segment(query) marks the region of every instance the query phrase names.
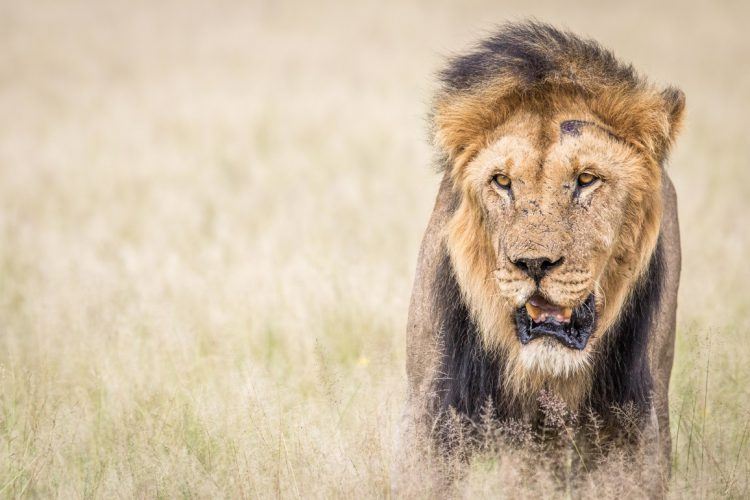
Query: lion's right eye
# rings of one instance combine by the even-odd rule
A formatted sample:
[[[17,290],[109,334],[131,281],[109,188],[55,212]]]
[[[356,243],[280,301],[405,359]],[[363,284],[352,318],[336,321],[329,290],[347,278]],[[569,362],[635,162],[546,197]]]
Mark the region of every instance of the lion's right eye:
[[[502,189],[509,189],[511,185],[511,181],[509,177],[505,175],[501,174],[496,174],[492,179],[493,184]]]
[[[589,186],[595,182],[598,178],[592,174],[587,172],[583,172],[578,176],[577,180],[578,186],[583,187]]]

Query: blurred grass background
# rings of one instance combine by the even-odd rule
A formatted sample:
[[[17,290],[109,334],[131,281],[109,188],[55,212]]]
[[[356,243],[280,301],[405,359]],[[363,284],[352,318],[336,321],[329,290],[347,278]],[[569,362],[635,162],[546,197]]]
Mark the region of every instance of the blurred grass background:
[[[750,8],[746,2],[523,2],[232,2],[163,1],[101,2],[1,0],[0,5],[0,497],[387,497],[395,426],[404,394],[404,328],[417,249],[439,181],[431,169],[424,117],[443,57],[466,47],[498,22],[534,16],[596,38],[661,84],[679,84],[688,97],[688,122],[669,167],[679,195],[684,257],[672,399],[674,454],[673,497],[747,497],[750,493],[750,293],[749,152],[746,123],[750,110],[750,35],[745,24]],[[493,477],[477,473],[458,495],[514,496]]]

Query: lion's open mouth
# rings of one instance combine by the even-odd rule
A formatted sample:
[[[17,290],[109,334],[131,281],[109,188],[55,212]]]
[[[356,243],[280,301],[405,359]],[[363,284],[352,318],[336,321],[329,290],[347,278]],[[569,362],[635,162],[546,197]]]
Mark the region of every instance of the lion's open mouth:
[[[524,306],[517,309],[515,315],[518,338],[522,344],[527,344],[534,339],[545,336],[553,337],[567,347],[579,350],[584,349],[594,329],[596,312],[595,307],[594,296],[592,293],[584,302],[574,309],[561,307],[551,303],[538,295],[533,295]]]

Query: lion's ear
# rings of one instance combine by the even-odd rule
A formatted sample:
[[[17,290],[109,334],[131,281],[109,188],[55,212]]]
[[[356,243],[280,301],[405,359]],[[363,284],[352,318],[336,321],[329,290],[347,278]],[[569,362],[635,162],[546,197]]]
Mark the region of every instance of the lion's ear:
[[[684,116],[686,98],[684,92],[678,88],[669,86],[661,92],[661,96],[664,102],[668,120],[669,128],[663,149],[660,156],[665,158],[670,148],[681,130]]]

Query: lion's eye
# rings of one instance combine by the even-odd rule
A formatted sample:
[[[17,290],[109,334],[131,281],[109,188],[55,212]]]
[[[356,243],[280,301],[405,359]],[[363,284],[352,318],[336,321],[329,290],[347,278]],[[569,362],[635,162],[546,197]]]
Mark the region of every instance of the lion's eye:
[[[509,189],[511,184],[510,178],[505,175],[501,174],[497,174],[492,179],[493,183],[498,187],[504,189]]]
[[[588,173],[589,172],[584,172],[579,175],[577,179],[578,186],[583,187],[589,186],[595,182],[598,178],[592,174]]]

